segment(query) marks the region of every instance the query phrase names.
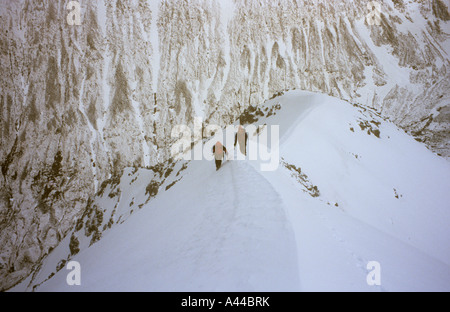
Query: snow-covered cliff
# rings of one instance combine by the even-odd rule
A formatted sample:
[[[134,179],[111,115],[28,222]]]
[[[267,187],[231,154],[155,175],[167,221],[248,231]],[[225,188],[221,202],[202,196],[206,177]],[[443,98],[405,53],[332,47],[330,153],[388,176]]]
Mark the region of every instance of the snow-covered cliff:
[[[72,10],[67,1],[0,0],[0,66],[1,139],[0,159],[2,177],[0,183],[0,289],[9,288],[30,272],[63,238],[89,206],[89,199],[98,192],[103,182],[118,177],[126,166],[143,167],[161,163],[169,159],[172,127],[177,124],[191,124],[197,115],[207,122],[222,125],[233,122],[248,105],[255,105],[288,88],[322,92],[358,104],[370,106],[444,156],[450,156],[450,96],[449,27],[450,13],[442,0],[422,1],[402,0],[380,1],[379,20],[373,25],[366,19],[375,12],[368,1],[346,1],[194,0],[190,1],[116,0],[77,1],[81,7],[81,25],[69,25],[66,18]]]

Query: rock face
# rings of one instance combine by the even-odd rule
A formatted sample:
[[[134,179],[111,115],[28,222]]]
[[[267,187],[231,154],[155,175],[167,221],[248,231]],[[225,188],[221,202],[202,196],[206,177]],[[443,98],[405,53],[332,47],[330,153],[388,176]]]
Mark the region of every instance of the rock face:
[[[296,1],[211,0],[175,1],[117,0],[79,1],[81,25],[69,25],[67,16],[75,11],[67,1],[1,0],[0,49],[1,164],[0,195],[0,289],[7,289],[29,274],[69,231],[87,208],[90,198],[96,194],[102,182],[120,174],[124,168],[149,166],[166,161],[170,157],[171,131],[176,124],[192,125],[195,117],[201,117],[207,122],[222,125],[232,122],[250,105],[256,105],[283,90],[295,88],[326,93],[358,104],[372,107],[445,157],[450,156],[450,112],[449,11],[443,0],[434,0],[430,2],[398,0],[380,2],[379,10],[367,1]]]

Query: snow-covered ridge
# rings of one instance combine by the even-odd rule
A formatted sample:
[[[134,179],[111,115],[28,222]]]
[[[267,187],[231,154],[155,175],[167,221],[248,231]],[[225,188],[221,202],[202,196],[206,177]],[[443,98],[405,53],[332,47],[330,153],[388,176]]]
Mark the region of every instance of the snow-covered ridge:
[[[227,161],[217,173],[211,161],[176,162],[165,168],[139,169],[127,168],[120,179],[106,183],[74,230],[51,254],[36,273],[12,290],[59,291],[342,291],[446,291],[450,290],[449,231],[450,212],[446,208],[450,198],[446,187],[450,182],[450,163],[434,154],[390,122],[383,120],[376,112],[329,97],[307,92],[293,91],[267,102],[259,109],[268,113],[273,106],[282,107],[265,117],[259,117],[256,124],[280,125],[282,165],[275,171],[261,172],[258,161],[239,160]],[[81,267],[81,286],[70,286],[65,282],[69,271],[64,268],[70,260],[78,261]],[[371,260],[381,264],[381,286],[367,285],[368,265]],[[258,140],[257,136],[250,135],[250,140]]]

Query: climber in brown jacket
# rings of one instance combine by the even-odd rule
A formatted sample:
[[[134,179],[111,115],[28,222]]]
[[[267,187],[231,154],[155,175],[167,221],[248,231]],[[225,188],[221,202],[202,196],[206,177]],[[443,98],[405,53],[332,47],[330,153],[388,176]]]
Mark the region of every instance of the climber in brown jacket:
[[[225,156],[225,154],[229,155],[225,146],[223,146],[219,141],[213,146],[212,151],[215,157],[216,172],[218,170],[219,170],[222,164],[222,162]]]
[[[240,152],[244,155],[246,156],[246,152],[248,137],[248,135],[244,128],[240,125],[238,128],[238,130],[235,136],[234,146],[236,147],[236,144],[239,143]]]

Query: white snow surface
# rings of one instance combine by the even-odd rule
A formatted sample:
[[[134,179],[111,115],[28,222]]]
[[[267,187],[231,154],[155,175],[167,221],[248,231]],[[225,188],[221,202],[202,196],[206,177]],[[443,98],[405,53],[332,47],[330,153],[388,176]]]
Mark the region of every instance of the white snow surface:
[[[13,291],[31,290],[37,284],[36,291],[307,291],[450,291],[450,191],[450,163],[432,152],[391,123],[382,119],[372,111],[328,96],[302,91],[291,91],[282,96],[266,102],[264,106],[281,105],[275,116],[260,119],[258,124],[280,125],[280,155],[285,163],[295,165],[320,192],[320,196],[312,197],[285,166],[281,165],[274,171],[261,172],[259,161],[240,160],[228,161],[216,173],[214,163],[206,160],[189,162],[186,170],[170,178],[161,188],[159,194],[137,210],[135,206],[146,201],[145,188],[151,177],[149,170],[140,169],[132,177],[128,171],[123,175],[120,186],[122,193],[117,214],[128,217],[103,233],[103,237],[90,247],[85,246],[71,260],[79,261],[81,268],[81,286],[69,286],[66,281],[69,270],[63,268],[46,281],[56,264],[67,254],[68,237],[50,254],[37,274],[15,287]],[[380,262],[381,285],[370,286],[367,282],[369,260]],[[379,138],[360,128],[363,120],[380,130]],[[175,179],[181,180],[165,192],[165,185]],[[109,210],[108,201],[103,200],[104,209]],[[129,206],[131,197],[135,205]]]

